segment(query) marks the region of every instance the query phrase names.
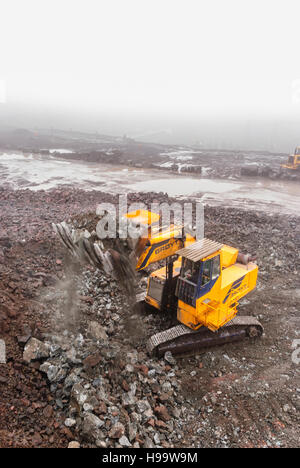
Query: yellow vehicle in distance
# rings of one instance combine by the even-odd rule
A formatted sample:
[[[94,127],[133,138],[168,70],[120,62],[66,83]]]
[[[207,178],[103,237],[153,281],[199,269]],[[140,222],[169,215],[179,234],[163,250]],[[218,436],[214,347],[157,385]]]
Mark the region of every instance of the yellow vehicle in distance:
[[[283,164],[281,164],[281,168],[285,169],[296,170],[300,170],[300,146],[299,146],[297,147],[296,148],[294,154],[289,156],[288,159],[287,163]]]

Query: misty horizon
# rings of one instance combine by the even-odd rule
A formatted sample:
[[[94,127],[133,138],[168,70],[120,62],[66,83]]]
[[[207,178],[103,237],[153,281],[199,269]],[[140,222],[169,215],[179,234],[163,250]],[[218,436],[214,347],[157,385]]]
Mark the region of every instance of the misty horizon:
[[[272,3],[255,0],[243,5],[236,0],[204,2],[191,1],[188,6],[180,0],[153,1],[150,6],[141,1],[122,2],[118,0],[107,2],[68,2],[28,0],[24,3],[11,0],[2,9],[0,81],[0,127],[23,128],[52,128],[131,137],[138,140],[158,143],[196,145],[209,148],[263,150],[290,153],[300,142],[300,67],[298,61],[298,18],[297,3],[292,1]]]
[[[95,133],[117,137],[125,136],[143,142],[173,145],[184,145],[215,149],[264,151],[288,153],[292,152],[296,146],[300,144],[299,127],[300,119],[271,119],[239,118],[223,119],[219,117],[207,119],[199,118],[182,119],[175,117],[169,117],[146,115],[123,116],[118,114],[110,115],[93,112],[55,111],[47,109],[31,108],[24,106],[0,105],[0,131],[12,131],[19,128],[23,128],[31,131],[39,129],[53,129],[76,132]]]

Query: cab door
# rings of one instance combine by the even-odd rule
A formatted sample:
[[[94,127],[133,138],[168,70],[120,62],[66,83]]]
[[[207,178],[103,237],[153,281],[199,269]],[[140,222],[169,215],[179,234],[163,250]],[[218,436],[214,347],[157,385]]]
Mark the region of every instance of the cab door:
[[[214,257],[207,260],[202,261],[201,270],[199,277],[199,280],[197,290],[197,299],[205,295],[212,289],[220,275],[220,253]]]

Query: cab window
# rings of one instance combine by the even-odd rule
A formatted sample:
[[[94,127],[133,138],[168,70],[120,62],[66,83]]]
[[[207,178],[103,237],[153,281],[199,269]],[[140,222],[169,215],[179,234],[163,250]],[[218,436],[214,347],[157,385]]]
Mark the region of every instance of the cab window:
[[[182,278],[192,282],[192,283],[197,284],[200,270],[200,263],[198,262],[195,263],[188,259],[185,259],[183,265],[181,275]]]
[[[212,260],[213,261],[212,268],[212,280],[216,279],[220,274],[220,255],[216,255]]]
[[[220,275],[220,256],[218,255],[213,258],[205,261],[203,263],[202,284],[201,283],[202,286],[208,283],[209,281],[214,280]]]
[[[203,262],[202,282],[202,286],[206,284],[210,281],[211,277],[212,261],[212,259],[210,259]]]

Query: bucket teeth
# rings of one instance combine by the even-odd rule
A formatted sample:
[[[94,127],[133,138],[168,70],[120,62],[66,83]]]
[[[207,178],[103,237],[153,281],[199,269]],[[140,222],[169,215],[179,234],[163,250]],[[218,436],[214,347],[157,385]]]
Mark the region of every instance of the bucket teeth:
[[[89,233],[86,229],[71,230],[67,223],[63,222],[62,223],[52,224],[53,229],[63,244],[80,262],[90,264],[112,276],[122,283],[131,296],[133,293],[133,289],[131,284],[135,278],[135,269],[136,259],[127,259],[127,257],[112,249],[105,251],[101,240],[94,241],[94,236]],[[132,256],[135,256],[134,251]]]
[[[59,237],[63,244],[74,254],[76,254],[76,248],[71,235],[68,225],[64,222],[56,224],[52,223],[52,226],[55,232]]]
[[[87,256],[91,264],[92,264],[97,267],[101,267],[102,265],[98,260],[98,259],[95,253],[94,245],[87,239],[82,239],[81,243],[80,244],[84,252]]]
[[[94,252],[99,262],[103,267],[105,272],[108,274],[112,274],[113,272],[113,265],[110,256],[109,252],[103,253],[101,248],[100,247],[97,243],[94,243]]]
[[[87,230],[73,230],[71,231],[67,223],[63,222],[61,223],[52,223],[53,230],[56,233],[63,244],[69,251],[83,262],[89,263],[101,269],[103,268],[107,274],[113,274],[114,268],[110,252],[103,252],[103,243],[100,241],[92,243],[91,236]]]

